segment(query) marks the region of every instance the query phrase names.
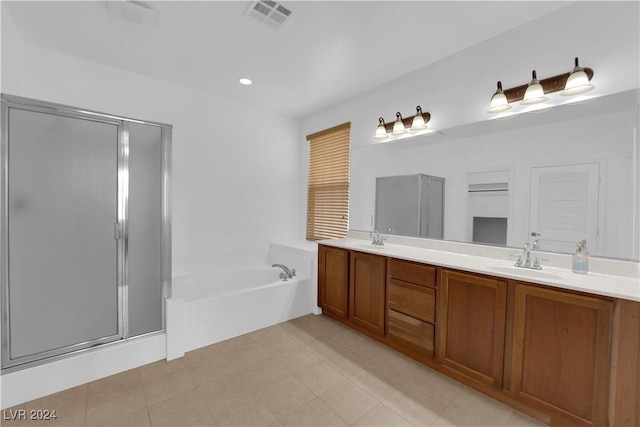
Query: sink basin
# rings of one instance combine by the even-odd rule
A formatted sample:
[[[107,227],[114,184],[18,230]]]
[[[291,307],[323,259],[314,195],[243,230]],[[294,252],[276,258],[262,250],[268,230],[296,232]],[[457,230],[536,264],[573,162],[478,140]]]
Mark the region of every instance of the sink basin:
[[[539,279],[562,280],[561,276],[546,272],[543,270],[536,270],[512,266],[493,266],[489,268],[498,273],[507,274],[522,277],[522,278]]]

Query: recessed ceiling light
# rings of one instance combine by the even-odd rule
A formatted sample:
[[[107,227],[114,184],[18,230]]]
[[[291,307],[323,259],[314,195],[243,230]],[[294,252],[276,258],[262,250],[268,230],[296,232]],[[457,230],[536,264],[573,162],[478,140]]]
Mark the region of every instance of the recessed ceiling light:
[[[252,84],[252,80],[248,78],[240,78],[239,77],[238,82],[243,85],[248,86]]]

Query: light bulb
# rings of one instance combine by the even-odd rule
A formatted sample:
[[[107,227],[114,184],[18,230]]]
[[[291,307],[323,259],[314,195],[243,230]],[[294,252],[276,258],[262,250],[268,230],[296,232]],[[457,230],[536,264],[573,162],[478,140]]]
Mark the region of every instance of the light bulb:
[[[537,79],[536,71],[534,70],[532,73],[532,79],[527,88],[525,93],[524,98],[521,102],[522,105],[531,105],[543,102],[548,99],[544,94],[542,86]]]

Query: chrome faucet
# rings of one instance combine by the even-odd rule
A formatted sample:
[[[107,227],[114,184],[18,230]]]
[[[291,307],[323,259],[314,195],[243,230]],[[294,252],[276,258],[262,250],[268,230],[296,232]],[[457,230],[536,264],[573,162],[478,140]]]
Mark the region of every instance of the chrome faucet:
[[[280,267],[283,271],[280,275],[279,277],[284,281],[286,281],[291,278],[295,277],[296,273],[295,269],[290,269],[284,265],[282,264],[272,264],[272,267]]]
[[[530,245],[527,241],[523,246],[523,255],[519,256],[514,266],[519,267],[533,269],[538,270],[542,270],[539,257],[535,257],[533,264],[531,261],[531,254]],[[533,244],[533,250],[538,249],[539,240],[535,240]]]
[[[371,245],[381,246],[384,246],[384,241],[385,239],[380,237],[380,235],[378,231],[374,229],[369,234],[372,239]]]
[[[525,257],[524,264],[523,266],[528,268],[529,267],[531,266],[530,249],[530,246],[528,242],[526,242],[523,247],[523,256]]]

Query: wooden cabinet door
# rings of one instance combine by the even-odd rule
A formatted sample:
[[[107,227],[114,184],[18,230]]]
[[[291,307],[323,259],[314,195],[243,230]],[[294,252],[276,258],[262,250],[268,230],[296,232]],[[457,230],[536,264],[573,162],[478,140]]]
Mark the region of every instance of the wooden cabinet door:
[[[607,426],[607,412],[610,356],[611,324],[613,302],[608,300],[523,284],[517,284],[515,294],[514,333],[512,360],[511,392],[519,399],[534,407],[541,407],[552,414],[556,414],[559,424]],[[567,413],[574,417],[567,420]]]
[[[385,299],[386,257],[356,252],[351,252],[350,267],[350,292],[349,301],[350,318],[353,323],[379,335],[385,335]]]
[[[438,293],[438,306],[436,328],[436,352],[438,361],[444,366],[475,380],[498,388],[502,387],[505,335],[507,291],[507,281],[471,274],[442,269]]]
[[[342,318],[348,318],[348,296],[349,274],[349,251],[322,245],[318,246],[318,304],[326,314],[336,316]]]

